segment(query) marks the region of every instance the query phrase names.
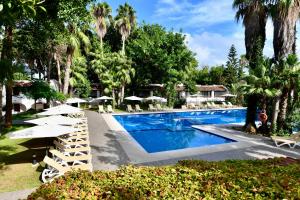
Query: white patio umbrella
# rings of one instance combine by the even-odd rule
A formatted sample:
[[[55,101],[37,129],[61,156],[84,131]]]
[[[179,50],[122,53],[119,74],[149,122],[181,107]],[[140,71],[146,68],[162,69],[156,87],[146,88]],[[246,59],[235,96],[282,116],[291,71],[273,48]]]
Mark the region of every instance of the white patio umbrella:
[[[238,95],[230,94],[225,94],[220,96],[224,97],[236,97]]]
[[[62,105],[61,105],[54,107],[46,109],[46,110],[47,111],[43,112],[36,114],[42,116],[53,115],[70,114],[74,114],[77,113],[82,112],[82,109],[74,107],[64,104]]]
[[[204,96],[199,93],[195,93],[197,94],[190,95],[190,97],[202,97]]]
[[[124,98],[125,100],[136,101],[141,101],[144,99],[136,96],[131,96],[129,97]]]
[[[70,104],[77,103],[78,106],[76,107],[80,107],[80,103],[86,103],[87,101],[86,100],[75,97],[73,98],[69,98],[66,100],[66,104]]]
[[[48,111],[57,110],[82,110],[82,109],[71,106],[66,104],[61,104],[63,105],[60,105],[52,107],[46,109],[44,109]]]
[[[96,98],[90,101],[90,102],[94,103],[92,102],[97,102],[103,100],[111,100],[114,98],[106,96],[102,96],[97,98]]]
[[[165,98],[161,98],[161,102],[163,103],[167,103],[167,99]]]
[[[44,125],[42,126],[36,126],[29,128],[13,132],[9,133],[10,140],[11,139],[31,138],[41,138],[58,137],[58,136],[74,132],[79,130],[70,126],[52,125]]]
[[[39,125],[74,125],[80,123],[82,120],[79,118],[74,118],[66,117],[59,115],[55,115],[57,116],[52,116],[46,117],[30,120],[25,121],[25,122],[34,124]]]
[[[155,96],[151,96],[149,97],[148,97],[144,100],[152,101],[156,100],[157,101],[161,101],[162,97]]]

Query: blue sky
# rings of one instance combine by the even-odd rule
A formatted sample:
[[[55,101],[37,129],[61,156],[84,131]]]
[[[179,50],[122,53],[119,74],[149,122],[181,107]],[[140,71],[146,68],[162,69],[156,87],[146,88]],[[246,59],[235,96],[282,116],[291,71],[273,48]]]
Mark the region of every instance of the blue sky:
[[[232,8],[232,0],[108,0],[107,2],[112,6],[113,10],[117,9],[118,5],[123,4],[126,2],[133,6],[137,13],[138,22],[157,23],[175,31],[182,29],[183,33],[187,35],[187,43],[190,49],[198,55],[196,56],[200,66],[222,64],[226,62],[228,51],[231,45],[235,45],[239,54],[245,54],[244,41],[244,29],[241,23],[237,23],[234,18],[235,12]],[[265,50],[265,55],[269,56],[273,56],[272,43],[272,35],[273,29],[271,21],[268,21],[267,28],[267,40]]]

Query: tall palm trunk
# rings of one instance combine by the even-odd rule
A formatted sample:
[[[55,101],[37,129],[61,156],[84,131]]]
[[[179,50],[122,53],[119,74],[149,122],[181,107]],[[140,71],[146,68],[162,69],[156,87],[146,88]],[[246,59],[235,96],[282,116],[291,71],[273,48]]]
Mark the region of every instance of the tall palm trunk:
[[[277,122],[279,110],[280,97],[275,97],[274,100],[272,107],[272,112],[271,127],[271,132],[275,132],[277,128]]]
[[[123,84],[121,88],[121,95],[120,102],[123,103],[125,95],[125,85]]]
[[[56,60],[56,64],[58,79],[58,85],[60,93],[62,91],[62,87],[61,74],[60,60],[57,53],[55,53],[54,56],[55,62]]]
[[[115,107],[115,101],[116,103],[115,98],[115,91],[116,90],[112,89],[112,96],[113,100],[112,98],[112,105],[114,109]]]
[[[300,7],[294,5],[284,9],[286,9],[286,11],[281,11],[284,13],[280,15],[278,10],[277,13],[275,17],[273,17],[274,33],[273,43],[275,58],[278,62],[281,59],[286,57],[294,52],[295,48],[296,23],[299,17],[299,15]]]
[[[277,122],[278,124],[278,130],[283,129],[285,125],[285,121],[286,117],[288,104],[289,90],[286,88],[284,88],[282,93],[280,102],[279,107],[279,113]]]
[[[5,123],[5,127],[7,128],[11,128],[12,126],[12,114],[13,106],[12,102],[13,88],[13,80],[9,80],[8,82],[7,80],[6,87],[6,108]]]
[[[257,45],[262,45],[259,47],[263,50],[266,38],[266,30],[267,16],[266,12],[265,12],[261,10],[256,10],[252,12],[248,12],[249,16],[248,16],[244,18],[245,34],[246,57],[248,60],[250,64],[250,68],[254,69],[257,65],[252,61],[254,60],[256,55]],[[255,122],[256,118],[256,114],[258,101],[257,97],[254,95],[250,95],[248,99],[247,106],[247,114],[245,127],[247,127],[252,126],[256,128]],[[260,44],[257,42],[260,41]],[[257,8],[259,7],[258,5]]]
[[[103,42],[103,38],[101,36],[100,38],[100,42],[101,50],[101,55],[103,59],[104,53]]]
[[[52,63],[52,59],[53,57],[51,52],[48,56],[48,60],[47,75],[47,79],[48,83],[50,83],[51,77],[51,71]]]
[[[12,67],[12,56],[13,36],[13,27],[9,26],[6,26],[5,29],[5,33],[4,37],[3,44],[1,59],[6,60],[7,60],[10,66],[6,66],[8,67]],[[5,123],[5,127],[10,128],[12,125],[12,111],[13,103],[12,105],[13,84],[13,80],[7,80],[6,85],[6,108]]]
[[[244,127],[247,129],[247,127],[248,129],[250,125],[251,126],[255,128],[256,128],[256,124],[255,123],[256,119],[257,105],[258,101],[256,95],[250,95],[248,99],[247,111],[246,118],[246,123]]]
[[[71,48],[73,47],[68,47],[67,50],[67,59],[65,71],[64,82],[63,92],[65,95],[68,94],[69,85],[70,77],[71,70],[72,60],[74,49]]]
[[[122,54],[125,55],[125,40],[126,40],[124,35],[123,37],[122,35]]]
[[[0,85],[0,133],[2,129],[2,120],[3,116],[2,118],[3,114],[2,110],[3,104],[2,100],[3,96],[3,86],[1,82]]]

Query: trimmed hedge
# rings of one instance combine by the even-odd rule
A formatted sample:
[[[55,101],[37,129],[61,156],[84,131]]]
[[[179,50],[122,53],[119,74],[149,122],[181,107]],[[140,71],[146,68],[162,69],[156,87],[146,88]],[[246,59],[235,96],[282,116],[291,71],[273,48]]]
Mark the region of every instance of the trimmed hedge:
[[[51,183],[42,185],[33,193],[28,198],[29,200],[36,199],[48,199],[52,200],[61,199],[164,199],[300,199],[300,165],[299,161],[281,158],[276,159],[245,161],[238,160],[232,161],[211,162],[201,161],[180,161],[176,166],[158,167],[136,167],[130,166],[124,167],[114,172],[97,171],[92,173],[86,172],[71,172],[66,175],[55,180]]]

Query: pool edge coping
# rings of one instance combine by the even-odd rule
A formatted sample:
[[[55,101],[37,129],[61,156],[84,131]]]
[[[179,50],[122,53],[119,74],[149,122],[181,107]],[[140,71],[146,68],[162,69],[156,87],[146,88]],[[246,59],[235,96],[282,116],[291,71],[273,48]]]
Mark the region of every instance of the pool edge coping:
[[[237,149],[245,148],[257,145],[262,139],[260,138],[250,138],[257,141],[253,142],[249,142],[249,136],[241,132],[234,130],[232,130],[230,134],[223,131],[216,131],[223,125],[194,125],[191,127],[210,133],[236,141],[229,143],[204,146],[200,147],[189,148],[167,151],[153,153],[149,153],[145,151],[143,147],[132,137],[120,123],[115,119],[113,114],[101,114],[110,129],[115,136],[117,140],[120,144],[130,160],[132,164],[140,164],[149,162],[153,162],[162,161],[170,159],[179,159],[183,157],[201,155],[212,153]],[[159,112],[152,112],[150,113],[155,114]],[[232,134],[233,131],[236,134]],[[219,110],[224,110],[223,108]],[[223,127],[222,129],[227,127]]]

